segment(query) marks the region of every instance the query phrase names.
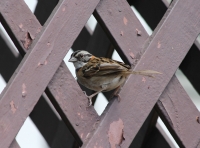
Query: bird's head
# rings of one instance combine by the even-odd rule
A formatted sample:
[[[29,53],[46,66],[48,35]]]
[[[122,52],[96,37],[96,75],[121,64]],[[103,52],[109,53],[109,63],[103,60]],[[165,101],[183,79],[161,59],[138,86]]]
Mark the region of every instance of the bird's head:
[[[87,64],[87,63],[91,58],[93,55],[86,51],[82,50],[77,50],[79,51],[76,51],[72,53],[70,58],[68,62],[72,62],[74,65],[76,69],[78,69],[82,67],[86,64]]]

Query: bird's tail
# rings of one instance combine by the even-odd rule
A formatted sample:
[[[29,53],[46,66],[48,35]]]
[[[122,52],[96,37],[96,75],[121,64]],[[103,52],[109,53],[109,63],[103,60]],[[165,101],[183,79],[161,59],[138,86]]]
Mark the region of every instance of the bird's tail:
[[[161,73],[156,71],[150,70],[146,70],[142,71],[130,71],[129,74],[135,74],[147,76],[151,77],[155,77],[151,74],[163,74]]]

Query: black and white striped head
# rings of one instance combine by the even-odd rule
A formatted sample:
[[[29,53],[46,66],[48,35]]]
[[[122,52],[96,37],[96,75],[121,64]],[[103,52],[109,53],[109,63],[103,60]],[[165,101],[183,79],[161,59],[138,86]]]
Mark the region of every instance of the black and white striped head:
[[[74,65],[76,69],[78,69],[82,67],[86,64],[87,64],[87,63],[91,58],[93,55],[86,51],[82,50],[77,50],[79,51],[76,51],[72,53],[70,58],[68,62],[73,62]]]

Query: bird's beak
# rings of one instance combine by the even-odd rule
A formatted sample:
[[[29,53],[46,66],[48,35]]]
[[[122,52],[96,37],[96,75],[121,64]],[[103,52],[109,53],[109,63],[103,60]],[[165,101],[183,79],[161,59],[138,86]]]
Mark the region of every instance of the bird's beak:
[[[73,57],[72,57],[67,61],[69,62],[73,62],[77,61],[77,58]]]

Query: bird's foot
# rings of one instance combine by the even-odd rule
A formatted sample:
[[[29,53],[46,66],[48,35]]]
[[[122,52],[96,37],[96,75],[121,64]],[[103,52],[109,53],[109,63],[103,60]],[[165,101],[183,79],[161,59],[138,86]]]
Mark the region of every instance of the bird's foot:
[[[114,94],[114,96],[116,96],[119,103],[121,100],[121,98],[119,94]]]
[[[85,91],[83,91],[83,92],[88,99],[88,106],[89,108],[92,104],[92,98],[93,96],[92,95],[90,96],[87,95]]]
[[[121,100],[121,98],[119,94],[119,93],[121,89],[121,87],[117,87],[119,88],[116,88],[115,92],[111,95],[111,98],[116,97],[118,98],[118,102],[122,101]]]

